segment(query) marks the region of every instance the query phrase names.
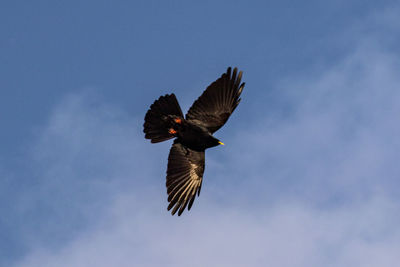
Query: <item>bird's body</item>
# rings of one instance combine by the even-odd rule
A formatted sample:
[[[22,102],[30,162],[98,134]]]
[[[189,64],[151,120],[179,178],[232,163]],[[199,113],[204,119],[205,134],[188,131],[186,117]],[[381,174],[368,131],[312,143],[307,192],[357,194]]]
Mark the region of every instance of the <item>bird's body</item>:
[[[168,158],[167,179],[166,183],[169,203],[168,210],[174,207],[172,211],[173,216],[178,210],[178,216],[182,213],[187,205],[190,210],[196,195],[200,194],[205,164],[205,149],[224,144],[212,135],[216,131],[223,126],[240,101],[240,95],[244,87],[244,83],[240,84],[241,80],[242,72],[237,75],[237,69],[235,68],[231,76],[231,67],[220,78],[211,84],[195,102],[184,117],[175,95],[173,94],[162,96],[152,104],[145,117],[144,129],[145,137],[155,143],[175,138]]]
[[[213,136],[206,128],[190,120],[183,120],[182,118],[181,123],[175,124],[177,139],[180,143],[189,148],[198,151],[202,151],[209,148],[219,145],[220,141]]]

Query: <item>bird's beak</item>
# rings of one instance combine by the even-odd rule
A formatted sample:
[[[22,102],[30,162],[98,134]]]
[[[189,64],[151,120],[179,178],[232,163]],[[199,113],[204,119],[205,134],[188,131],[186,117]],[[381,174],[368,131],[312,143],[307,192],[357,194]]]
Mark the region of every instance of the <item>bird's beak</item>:
[[[226,145],[220,141],[217,142],[221,145]]]

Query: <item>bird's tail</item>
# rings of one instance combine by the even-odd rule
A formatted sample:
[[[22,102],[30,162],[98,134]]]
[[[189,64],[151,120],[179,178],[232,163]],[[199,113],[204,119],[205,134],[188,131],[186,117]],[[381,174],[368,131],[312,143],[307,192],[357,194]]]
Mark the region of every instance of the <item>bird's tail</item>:
[[[175,137],[174,131],[171,127],[173,117],[178,118],[184,118],[180,107],[175,95],[173,94],[162,96],[151,105],[145,116],[144,128],[145,138],[150,139],[152,143],[156,143],[164,141]]]

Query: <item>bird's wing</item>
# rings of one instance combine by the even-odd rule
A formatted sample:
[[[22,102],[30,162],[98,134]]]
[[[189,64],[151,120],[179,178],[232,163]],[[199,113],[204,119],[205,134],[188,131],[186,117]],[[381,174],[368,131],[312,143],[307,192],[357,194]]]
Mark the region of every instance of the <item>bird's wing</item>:
[[[205,152],[203,151],[199,152],[186,147],[177,141],[171,147],[168,160],[167,179],[166,184],[167,188],[169,207],[168,205],[168,210],[173,209],[171,213],[174,215],[178,210],[178,216],[180,216],[188,204],[188,210],[190,210],[195,198],[195,196],[200,194],[205,163]]]
[[[218,79],[210,85],[207,88],[203,93],[193,104],[186,115],[186,119],[194,121],[208,129],[212,134],[224,125],[232,113],[240,102],[240,96],[244,87],[245,83],[241,83],[242,72],[241,70],[237,76],[237,68],[234,69],[232,74],[230,66],[226,72]]]

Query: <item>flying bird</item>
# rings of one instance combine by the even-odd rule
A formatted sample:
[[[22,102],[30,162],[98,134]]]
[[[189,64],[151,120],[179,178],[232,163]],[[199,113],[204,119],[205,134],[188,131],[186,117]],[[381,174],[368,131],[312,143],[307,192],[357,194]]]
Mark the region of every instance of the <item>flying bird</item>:
[[[212,135],[224,125],[241,100],[240,96],[244,87],[245,83],[241,83],[242,71],[238,72],[237,67],[232,70],[230,66],[226,72],[218,79],[209,85],[203,93],[193,104],[187,113],[185,118],[176,97],[173,93],[162,96],[151,105],[145,116],[144,128],[145,138],[151,140],[151,143],[156,143],[175,138],[169,153],[167,171],[166,184],[169,204],[167,209],[172,211],[173,216],[178,210],[178,216],[180,216],[187,206],[190,211],[196,196],[200,195],[205,165],[205,149],[224,144]]]

